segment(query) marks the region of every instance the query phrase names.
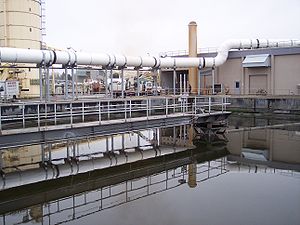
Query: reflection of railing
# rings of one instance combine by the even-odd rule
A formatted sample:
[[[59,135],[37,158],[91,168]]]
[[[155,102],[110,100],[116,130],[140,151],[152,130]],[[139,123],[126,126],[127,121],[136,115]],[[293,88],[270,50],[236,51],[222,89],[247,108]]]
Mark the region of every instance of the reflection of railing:
[[[162,115],[166,117],[172,114],[181,113],[183,115],[200,113],[196,111],[199,106],[197,102],[207,102],[207,104],[200,106],[206,108],[210,111],[211,107],[217,105],[223,108],[229,104],[226,96],[194,96],[182,95],[180,96],[167,97],[143,98],[125,99],[80,101],[72,102],[52,102],[48,103],[36,102],[27,102],[8,104],[2,104],[0,107],[0,130],[4,130],[34,127],[40,130],[47,128],[52,125],[60,125],[64,124],[72,126],[76,123],[96,122],[100,126],[102,121],[114,119],[124,119],[126,121],[132,118],[143,117],[147,119],[152,116]]]
[[[82,218],[101,211],[107,209],[122,205],[142,198],[173,189],[190,181],[188,180],[190,176],[194,176],[196,182],[202,182],[228,172],[226,168],[227,161],[224,157],[220,159],[199,164],[196,165],[196,170],[194,170],[192,175],[187,166],[181,166],[174,169],[170,169],[159,173],[113,185],[101,188],[93,191],[81,193],[64,198],[28,208],[14,213],[10,213],[2,216],[1,220],[5,224],[10,221],[15,221],[15,224],[21,224],[31,222],[39,222],[43,224],[63,224],[77,219]],[[35,210],[35,214],[31,212]]]

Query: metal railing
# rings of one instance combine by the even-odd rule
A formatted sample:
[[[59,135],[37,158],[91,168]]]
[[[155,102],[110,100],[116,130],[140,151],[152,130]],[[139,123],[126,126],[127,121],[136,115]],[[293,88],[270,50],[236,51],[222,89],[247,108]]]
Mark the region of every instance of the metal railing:
[[[42,102],[23,102],[0,105],[0,130],[19,129],[24,128],[35,127],[39,130],[46,127],[56,125],[67,125],[72,126],[77,123],[98,122],[99,126],[104,121],[121,119],[126,122],[134,118],[144,118],[148,120],[155,116],[160,116],[167,117],[176,114],[182,116],[200,114],[205,112],[209,113],[217,107],[223,111],[229,103],[227,101],[228,96],[194,96],[183,95],[179,96],[167,97],[162,96],[156,97],[149,97],[114,99],[98,100],[96,99],[81,101]]]

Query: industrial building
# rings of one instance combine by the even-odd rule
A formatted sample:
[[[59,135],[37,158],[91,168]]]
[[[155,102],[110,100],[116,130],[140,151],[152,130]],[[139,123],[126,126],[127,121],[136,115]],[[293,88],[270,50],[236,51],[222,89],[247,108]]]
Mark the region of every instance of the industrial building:
[[[26,48],[29,49],[41,49],[43,46],[42,38],[45,28],[45,19],[43,13],[43,1],[39,0],[28,0],[24,1],[16,0],[2,0],[0,6],[0,47]],[[10,79],[19,80],[21,85],[21,97],[35,97],[39,96],[39,77],[38,70],[25,68],[22,68],[22,64],[17,64],[20,68],[14,67],[8,69],[0,68],[0,80],[8,80]]]
[[[201,81],[201,94],[211,94],[220,92],[233,95],[234,94],[260,94],[283,95],[299,95],[300,83],[300,47],[293,47],[291,48],[279,48],[263,49],[241,50],[236,50],[230,51],[227,61],[221,66],[210,69],[204,69],[200,71]],[[173,82],[173,70],[166,70],[162,70],[161,83],[162,86],[168,88],[172,88]],[[177,87],[179,87],[180,74],[188,74],[188,68],[177,70]],[[214,57],[217,53],[200,53],[197,57],[205,57],[210,56]],[[189,76],[187,76],[187,81],[188,83]],[[214,84],[214,91],[212,85],[212,84]]]

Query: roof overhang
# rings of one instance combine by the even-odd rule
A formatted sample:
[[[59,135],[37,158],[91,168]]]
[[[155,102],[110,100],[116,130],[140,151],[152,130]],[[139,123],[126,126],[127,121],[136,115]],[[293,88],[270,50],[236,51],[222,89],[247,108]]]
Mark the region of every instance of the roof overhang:
[[[261,67],[270,67],[270,59],[269,54],[260,54],[256,55],[247,55],[243,61],[242,64],[242,66],[246,68]]]

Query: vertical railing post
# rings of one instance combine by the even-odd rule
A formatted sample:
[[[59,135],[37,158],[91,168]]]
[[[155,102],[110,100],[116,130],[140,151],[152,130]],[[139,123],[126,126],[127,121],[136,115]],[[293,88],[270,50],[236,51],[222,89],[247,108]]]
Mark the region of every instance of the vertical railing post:
[[[194,100],[194,113],[196,116],[197,112],[197,98],[195,95]]]
[[[132,118],[132,103],[130,99],[129,102],[129,117]]]
[[[125,122],[127,122],[127,99],[126,101],[125,99],[124,104],[125,110],[124,108],[125,112],[125,116],[124,114],[125,118]]]
[[[24,129],[25,127],[25,103],[23,103],[22,106],[22,125]]]
[[[166,113],[165,111],[166,114],[166,118],[168,114],[168,97],[166,97],[166,105],[165,109],[166,107]]]
[[[98,105],[98,121],[100,125],[101,123],[101,103],[99,100]]]
[[[54,104],[54,123],[56,126],[57,122],[57,106],[55,102]]]
[[[209,96],[209,114],[211,111],[211,96]]]
[[[221,98],[222,103],[221,101],[222,108],[222,113],[224,110],[224,99],[225,98],[221,97]]]
[[[148,100],[149,102],[149,106],[148,104],[149,110],[149,114],[151,117],[152,113],[152,104],[151,106],[152,102],[151,104],[151,98],[149,98]]]
[[[73,106],[71,101],[70,106],[70,123],[72,127],[73,124]]]
[[[109,121],[110,119],[110,101],[108,101],[107,104],[107,115]]]
[[[38,124],[38,129],[40,132],[40,104],[37,104],[37,110]]]
[[[2,129],[2,107],[0,105],[0,132]],[[0,155],[0,157],[1,157],[1,156]]]
[[[149,100],[147,97],[146,104],[146,109],[147,121],[149,118]]]
[[[85,122],[85,109],[84,102],[82,102],[82,122]]]
[[[173,100],[173,113],[177,112],[176,111],[176,99],[174,95]]]

